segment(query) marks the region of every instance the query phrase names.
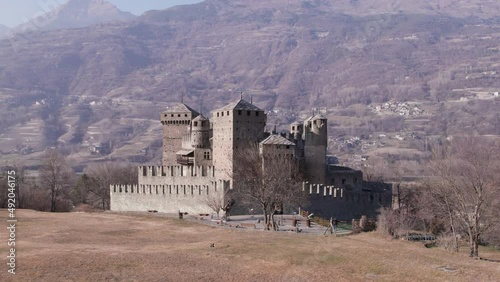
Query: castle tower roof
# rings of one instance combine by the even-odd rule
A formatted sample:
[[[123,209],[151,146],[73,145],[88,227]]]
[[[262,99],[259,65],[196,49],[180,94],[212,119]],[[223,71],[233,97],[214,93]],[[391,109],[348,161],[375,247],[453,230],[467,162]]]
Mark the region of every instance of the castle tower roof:
[[[239,100],[239,101],[231,103],[215,111],[221,111],[240,110],[245,110],[258,111],[262,111],[261,109],[249,102],[242,99]]]
[[[293,126],[299,125],[303,125],[303,123],[299,121],[296,121],[294,122],[290,125],[295,125]]]
[[[196,121],[207,121],[208,119],[202,115],[201,114],[199,115],[194,119],[193,118],[193,122]]]
[[[165,112],[168,113],[193,113],[193,115],[199,115],[199,113],[185,104],[184,103],[180,103],[176,105],[168,108]]]
[[[326,120],[327,118],[320,114],[315,115],[313,118],[312,116],[312,120]]]
[[[282,145],[295,146],[295,143],[294,143],[283,137],[279,135],[271,135],[259,143],[263,145]]]

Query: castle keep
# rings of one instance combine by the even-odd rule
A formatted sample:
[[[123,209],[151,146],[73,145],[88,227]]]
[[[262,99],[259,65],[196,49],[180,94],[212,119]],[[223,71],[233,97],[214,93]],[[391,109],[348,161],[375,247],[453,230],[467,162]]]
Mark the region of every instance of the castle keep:
[[[289,133],[279,134],[265,132],[267,117],[266,113],[251,103],[242,99],[214,111],[210,120],[183,103],[170,108],[161,114],[161,121],[163,129],[163,155],[162,166],[139,166],[138,171],[138,186],[111,185],[111,211],[143,211],[154,210],[167,213],[175,213],[179,211],[195,214],[213,212],[206,202],[219,198],[223,203],[226,190],[232,189],[236,180],[231,177],[234,166],[238,165],[233,158],[235,150],[251,142],[259,143],[261,154],[283,153],[293,155],[302,163],[307,181],[303,183],[303,190],[309,194],[311,205],[302,208],[327,217],[332,216],[340,219],[347,220],[364,215],[373,215],[380,206],[390,206],[392,202],[392,192],[390,184],[364,182],[362,172],[343,167],[327,164],[326,158],[328,134],[327,129],[327,119],[321,115],[312,116],[301,122],[291,124]]]

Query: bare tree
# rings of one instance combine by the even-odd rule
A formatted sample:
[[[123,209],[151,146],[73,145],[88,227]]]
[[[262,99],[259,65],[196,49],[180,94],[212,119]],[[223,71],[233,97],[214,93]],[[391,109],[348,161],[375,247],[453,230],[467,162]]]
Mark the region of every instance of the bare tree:
[[[413,169],[412,164],[405,160],[395,160],[391,161],[385,160],[380,160],[363,171],[368,172],[366,176],[368,181],[392,183],[393,189],[393,204],[391,209],[382,208],[378,217],[379,223],[379,230],[394,237],[398,237],[408,233],[413,230],[418,229],[426,229],[426,223],[425,218],[421,217],[421,209],[418,203],[420,197],[421,187],[413,183],[404,181],[404,175]]]
[[[424,192],[421,196],[420,199],[422,210],[427,212],[422,216],[438,220],[437,224],[442,224],[444,228],[445,234],[451,232],[451,238],[452,244],[451,249],[456,252],[459,252],[458,235],[458,222],[460,220],[456,211],[458,207],[455,206],[455,201],[451,198],[446,184],[441,181],[437,181],[435,179],[426,181],[423,186]]]
[[[220,212],[222,211],[226,212],[226,211],[230,210],[231,206],[228,206],[228,201],[230,201],[229,194],[230,190],[226,189],[222,195],[218,194],[212,195],[214,194],[210,194],[205,201],[205,202],[217,215],[217,219],[221,218],[220,217]]]
[[[482,236],[490,229],[498,226],[500,213],[498,206],[500,202],[500,178],[498,173],[500,169],[500,147],[498,143],[490,142],[484,139],[476,137],[455,138],[448,147],[436,153],[436,157],[432,164],[434,177],[431,188],[435,194],[433,198],[437,213],[442,212],[444,203],[445,214],[449,215],[451,227],[461,226],[468,237],[470,253],[470,257],[478,257],[478,246]]]
[[[265,220],[265,227],[267,231],[271,225],[275,230],[277,227],[274,221],[274,214],[288,206],[298,206],[304,203],[306,198],[302,188],[302,180],[298,168],[298,163],[291,155],[283,154],[262,155],[257,144],[252,144],[235,151],[234,158],[235,165],[234,167],[233,178],[235,183],[234,192],[238,202],[250,205],[258,205],[262,210]]]
[[[424,217],[422,217],[422,211],[419,202],[421,192],[419,187],[407,184],[400,185],[399,194],[399,200],[397,204],[397,208],[392,209],[390,208],[382,208],[378,217],[378,230],[395,237],[401,236],[405,234],[408,235],[410,231],[417,229],[426,229],[426,222]]]
[[[87,174],[89,184],[85,186],[92,196],[90,200],[97,203],[96,205],[105,210],[110,208],[110,185],[114,184],[131,185],[137,184],[138,180],[137,168],[129,165],[124,165],[114,162],[108,162],[106,163],[94,164],[89,166],[85,171],[86,176]]]
[[[66,200],[66,195],[69,190],[74,173],[72,169],[68,165],[65,157],[56,150],[51,149],[47,150],[42,160],[42,164],[39,170],[39,177],[42,188],[47,190],[50,198],[50,212],[55,212],[59,210],[57,204],[62,201]]]

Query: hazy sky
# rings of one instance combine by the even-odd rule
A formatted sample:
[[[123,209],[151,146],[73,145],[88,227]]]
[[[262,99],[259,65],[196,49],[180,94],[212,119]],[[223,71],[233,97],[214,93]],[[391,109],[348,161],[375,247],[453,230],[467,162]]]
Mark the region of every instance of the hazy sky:
[[[53,9],[59,5],[68,1],[66,0],[0,0],[0,24],[12,27],[28,20],[43,13]],[[157,9],[164,9],[172,6],[184,4],[190,4],[202,2],[202,0],[133,0],[107,0],[122,10],[130,12],[134,14],[139,15],[148,10]]]

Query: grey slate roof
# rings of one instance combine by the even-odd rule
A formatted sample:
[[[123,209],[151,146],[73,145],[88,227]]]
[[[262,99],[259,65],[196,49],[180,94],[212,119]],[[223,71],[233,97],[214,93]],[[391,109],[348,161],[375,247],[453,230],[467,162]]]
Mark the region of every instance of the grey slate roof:
[[[258,111],[262,111],[262,110],[249,102],[242,99],[239,100],[239,101],[231,103],[215,111],[221,111],[240,110],[245,110]]]
[[[192,113],[196,115],[200,114],[199,113],[183,103],[180,103],[176,105],[168,108],[166,111],[166,113]]]
[[[309,117],[304,120],[304,123],[308,123],[307,122],[312,120],[313,118],[313,116],[311,116]]]
[[[295,143],[294,143],[283,137],[279,135],[270,135],[269,137],[260,142],[260,144],[269,145],[284,145],[295,146]]]
[[[303,125],[303,123],[299,121],[296,121],[291,124],[292,125]]]
[[[325,119],[326,121],[327,118],[320,114],[315,115],[312,119],[312,120],[316,120]]]
[[[198,115],[195,119],[194,117],[193,121],[204,121],[208,120],[207,118],[200,114],[201,115]]]

